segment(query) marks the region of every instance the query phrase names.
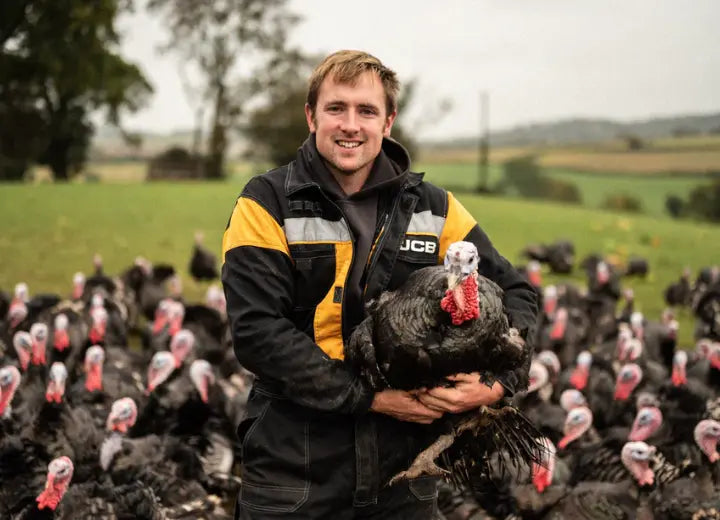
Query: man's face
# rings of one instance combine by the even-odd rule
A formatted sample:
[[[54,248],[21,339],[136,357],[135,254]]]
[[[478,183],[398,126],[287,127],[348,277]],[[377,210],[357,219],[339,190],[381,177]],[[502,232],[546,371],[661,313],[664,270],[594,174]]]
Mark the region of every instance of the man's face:
[[[372,72],[366,72],[358,77],[354,85],[337,83],[333,76],[326,77],[319,90],[315,113],[306,104],[305,111],[310,131],[315,133],[318,150],[333,171],[345,175],[369,172],[375,159],[380,152],[383,138],[389,136],[397,112],[386,115],[385,95],[381,80]]]

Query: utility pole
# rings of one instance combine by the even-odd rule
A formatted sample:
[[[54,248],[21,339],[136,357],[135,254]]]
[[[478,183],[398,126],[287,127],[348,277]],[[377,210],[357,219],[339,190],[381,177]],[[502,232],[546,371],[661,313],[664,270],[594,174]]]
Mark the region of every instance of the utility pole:
[[[479,183],[476,191],[485,193],[489,191],[488,185],[489,143],[489,128],[488,124],[489,116],[489,101],[487,91],[481,91],[480,96],[480,127],[479,150],[478,168],[479,176]]]

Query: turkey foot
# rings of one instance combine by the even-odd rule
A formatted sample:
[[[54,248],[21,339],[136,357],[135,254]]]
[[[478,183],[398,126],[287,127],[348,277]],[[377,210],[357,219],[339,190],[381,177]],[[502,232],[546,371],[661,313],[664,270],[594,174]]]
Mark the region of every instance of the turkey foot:
[[[488,416],[495,417],[501,416],[507,413],[514,413],[516,410],[509,406],[498,409],[491,408],[483,406],[478,409],[478,413],[469,417],[455,428],[453,432],[442,435],[432,444],[418,455],[407,470],[399,473],[390,480],[389,486],[403,479],[410,479],[419,477],[424,475],[439,476],[450,474],[450,472],[439,467],[434,462],[440,455],[444,451],[452,445],[457,435],[467,430],[478,430],[482,427],[488,424]]]
[[[397,474],[389,482],[390,486],[404,479],[413,479],[425,475],[436,476],[449,475],[450,472],[441,468],[434,462],[440,455],[443,451],[451,446],[456,438],[455,433],[451,433],[442,435],[430,446],[419,454],[408,469]]]

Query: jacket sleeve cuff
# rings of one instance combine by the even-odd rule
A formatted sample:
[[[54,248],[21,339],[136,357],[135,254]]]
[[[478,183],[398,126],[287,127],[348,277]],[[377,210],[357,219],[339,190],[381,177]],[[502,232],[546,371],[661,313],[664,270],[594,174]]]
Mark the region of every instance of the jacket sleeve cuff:
[[[358,380],[357,384],[358,390],[357,396],[355,400],[355,403],[352,409],[352,413],[360,415],[361,414],[369,413],[375,395],[375,391],[365,384],[362,380]]]

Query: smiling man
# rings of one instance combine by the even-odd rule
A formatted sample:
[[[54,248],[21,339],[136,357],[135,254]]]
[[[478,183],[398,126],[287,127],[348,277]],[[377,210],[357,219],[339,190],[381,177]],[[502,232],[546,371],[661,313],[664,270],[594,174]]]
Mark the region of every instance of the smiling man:
[[[447,413],[456,413],[494,402],[506,394],[527,386],[527,367],[504,375],[491,389],[480,383],[477,375],[457,374],[454,386],[410,393],[392,389],[374,393],[343,362],[343,344],[364,317],[364,305],[385,291],[398,288],[414,270],[441,262],[450,243],[460,240],[474,241],[482,258],[480,271],[505,289],[504,301],[512,325],[525,337],[535,321],[537,304],[534,290],[495,249],[473,218],[449,192],[422,181],[422,175],[410,171],[410,159],[405,149],[389,137],[397,114],[398,81],[394,72],[368,53],[341,50],[327,57],[315,70],[310,79],[305,112],[310,134],[292,163],[251,179],[238,199],[223,238],[224,261],[222,275],[236,357],[257,376],[238,433],[242,443],[242,481],[235,518],[431,518],[436,507],[437,486],[434,478],[426,477],[387,486],[389,478],[406,467],[429,443],[424,426]]]

